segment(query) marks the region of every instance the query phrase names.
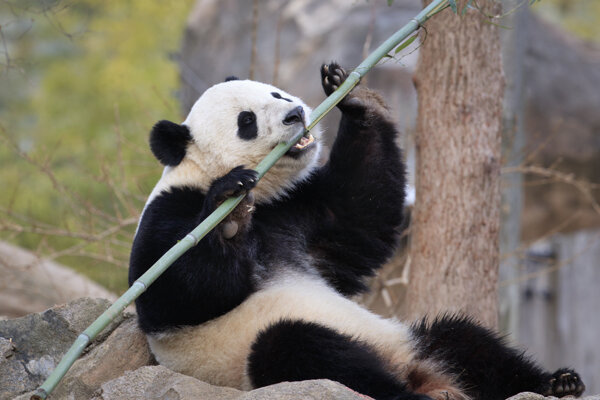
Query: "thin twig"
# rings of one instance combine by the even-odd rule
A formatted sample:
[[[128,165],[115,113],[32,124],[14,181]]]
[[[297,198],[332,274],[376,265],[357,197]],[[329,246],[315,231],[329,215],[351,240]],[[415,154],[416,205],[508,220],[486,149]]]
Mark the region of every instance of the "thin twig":
[[[600,189],[600,184],[587,182],[587,181],[576,179],[574,174],[561,172],[553,169],[549,169],[537,166],[519,166],[515,167],[502,168],[502,173],[516,173],[533,174],[553,179],[553,181],[557,181],[569,184],[576,188],[589,202],[594,210],[600,215],[600,206],[592,193],[592,190]]]
[[[515,279],[501,282],[499,284],[500,287],[504,287],[510,285],[524,282],[550,273],[558,270],[572,263],[588,251],[600,238],[600,232],[596,233],[598,234],[593,235],[585,247],[579,252],[572,257],[566,259],[561,262],[558,262],[551,266],[534,272],[522,275]]]
[[[280,60],[280,43],[281,35],[283,24],[283,19],[281,9],[278,14],[276,29],[275,45],[274,54],[274,60],[273,81],[273,85],[277,87],[279,83],[278,80],[279,76]]]
[[[255,79],[255,69],[257,57],[257,41],[258,19],[258,0],[253,0],[252,16],[251,37],[251,54],[249,74],[249,79],[251,80]]]

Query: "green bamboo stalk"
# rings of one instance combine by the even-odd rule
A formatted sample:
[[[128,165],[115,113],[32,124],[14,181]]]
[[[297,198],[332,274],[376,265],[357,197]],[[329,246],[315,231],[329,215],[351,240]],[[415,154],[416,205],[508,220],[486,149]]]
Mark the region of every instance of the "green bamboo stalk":
[[[240,203],[245,195],[241,195],[236,197],[228,199],[193,230],[169,250],[149,269],[114,303],[87,328],[76,340],[47,379],[36,391],[31,397],[31,400],[42,400],[47,398],[90,342],[131,303],[138,297],[171,265],[188,250],[195,245],[215,227]],[[304,131],[298,134],[288,142],[279,144],[257,165],[258,179],[262,178],[271,167],[330,111],[343,99],[367,72],[375,66],[378,62],[416,30],[431,17],[449,6],[448,0],[434,0],[431,4],[422,10],[416,17],[386,40],[357,67],[352,71],[342,85],[314,110],[311,114],[311,121]]]

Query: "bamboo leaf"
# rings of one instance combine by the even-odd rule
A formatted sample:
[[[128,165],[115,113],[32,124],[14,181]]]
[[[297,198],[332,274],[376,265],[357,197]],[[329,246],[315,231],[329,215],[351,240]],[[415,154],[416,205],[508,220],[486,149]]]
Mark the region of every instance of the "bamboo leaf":
[[[456,0],[448,0],[448,2],[452,10],[455,14],[458,14],[457,3],[456,5]]]
[[[463,17],[466,13],[468,9],[472,9],[476,10],[477,9],[473,6],[472,5],[472,1],[474,0],[469,0],[466,4],[461,13],[461,14]]]
[[[395,0],[387,0],[387,2],[388,6],[392,6],[394,1]]]
[[[396,54],[403,50],[403,49],[407,47],[412,43],[414,42],[417,37],[417,35],[413,35],[402,43],[395,49],[394,54]]]

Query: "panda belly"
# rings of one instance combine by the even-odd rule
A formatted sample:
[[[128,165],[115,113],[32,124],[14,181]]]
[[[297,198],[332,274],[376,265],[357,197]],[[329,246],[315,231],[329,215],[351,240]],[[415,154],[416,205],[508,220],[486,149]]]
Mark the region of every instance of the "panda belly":
[[[385,319],[372,313],[333,290],[319,276],[293,275],[289,273],[270,282],[229,313],[198,326],[181,328],[175,331],[148,336],[150,347],[158,362],[170,369],[216,385],[232,387],[245,390],[252,389],[246,368],[251,347],[258,334],[272,324],[284,319],[316,322],[344,334],[369,343],[389,364],[398,368],[395,372],[400,374],[400,368],[412,359],[414,345],[409,334],[409,328],[395,320]]]

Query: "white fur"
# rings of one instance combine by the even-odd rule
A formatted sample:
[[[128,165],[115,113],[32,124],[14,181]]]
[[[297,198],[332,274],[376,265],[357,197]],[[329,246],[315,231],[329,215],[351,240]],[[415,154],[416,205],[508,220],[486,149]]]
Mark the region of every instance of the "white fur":
[[[214,384],[246,389],[250,389],[246,366],[250,348],[258,333],[271,324],[284,318],[317,322],[343,333],[368,342],[400,375],[402,367],[413,358],[408,328],[397,321],[379,317],[339,294],[317,274],[291,272],[282,266],[280,276],[272,278],[240,305],[226,314],[198,326],[181,328],[170,332],[148,336],[151,349],[159,363],[171,369]],[[179,165],[165,168],[163,175],[150,196],[147,205],[160,193],[176,185],[196,187],[206,191],[213,180],[224,175],[239,164],[253,169],[278,143],[288,141],[303,128],[300,124],[290,126],[282,123],[287,113],[300,104],[308,117],[311,110],[299,99],[273,86],[251,81],[231,81],[216,85],[206,91],[195,104],[183,124],[190,128],[193,143],[188,146],[186,155]],[[317,165],[320,147],[319,143],[299,159],[283,156],[259,182],[253,192],[258,203],[271,201],[284,196],[288,190],[307,178]],[[252,110],[257,115],[258,137],[254,140],[243,140],[237,136],[237,116],[240,112]],[[273,98],[271,92],[276,92],[293,102]]]
[[[413,343],[410,338],[408,327],[395,320],[385,319],[368,311],[352,301],[344,297],[325,284],[321,278],[287,272],[282,276],[269,282],[263,289],[256,292],[235,309],[224,315],[199,326],[182,328],[171,333],[148,336],[150,347],[158,362],[170,369],[216,385],[228,386],[246,390],[252,389],[245,368],[251,345],[259,332],[270,324],[284,318],[317,322],[358,339],[364,340],[376,349],[383,358],[396,368],[395,373],[400,374],[403,366],[413,358]]]
[[[312,110],[301,100],[273,86],[249,80],[235,80],[218,84],[210,88],[197,100],[183,124],[189,128],[193,139],[182,162],[177,166],[165,168],[164,172],[149,198],[147,204],[160,193],[175,185],[185,185],[199,188],[206,191],[213,180],[226,174],[236,166],[243,165],[247,168],[253,169],[277,144],[288,141],[304,129],[301,124],[285,125],[283,121],[288,112],[297,107],[302,106],[308,118]],[[259,182],[253,191],[256,203],[266,203],[281,197],[290,189],[309,176],[317,165],[320,149],[318,127],[311,132],[317,140],[316,146],[298,159],[283,156]],[[256,114],[258,127],[258,138],[251,140],[244,140],[238,137],[237,115],[243,111],[252,111]],[[292,102],[274,98],[272,92],[278,93]]]

